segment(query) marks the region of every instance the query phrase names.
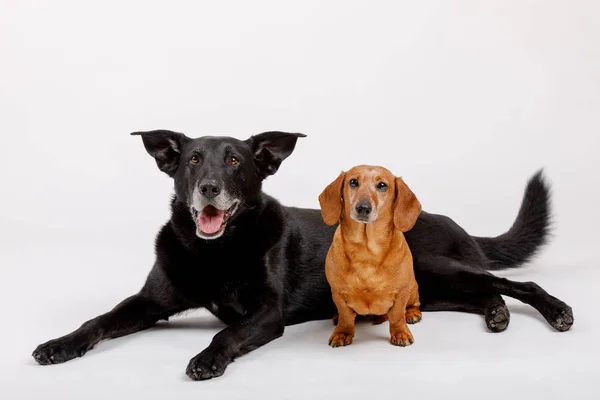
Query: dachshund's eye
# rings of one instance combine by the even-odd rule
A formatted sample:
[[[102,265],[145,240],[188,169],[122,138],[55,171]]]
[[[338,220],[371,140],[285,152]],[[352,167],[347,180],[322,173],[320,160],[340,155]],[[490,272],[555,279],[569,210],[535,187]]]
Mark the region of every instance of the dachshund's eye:
[[[377,189],[382,192],[383,192],[387,191],[388,187],[388,185],[384,182],[379,182],[377,185]]]
[[[353,188],[355,188],[359,186],[358,180],[356,179],[351,179],[349,182],[349,186]]]
[[[190,162],[196,164],[200,162],[200,157],[197,155],[192,155],[190,159]]]
[[[239,160],[236,157],[232,156],[230,157],[228,157],[227,162],[229,165],[235,166],[239,164]]]

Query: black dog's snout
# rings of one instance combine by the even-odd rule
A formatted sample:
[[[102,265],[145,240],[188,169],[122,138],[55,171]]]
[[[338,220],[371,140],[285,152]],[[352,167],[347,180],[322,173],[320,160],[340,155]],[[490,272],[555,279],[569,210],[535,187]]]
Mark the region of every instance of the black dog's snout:
[[[200,187],[200,191],[203,196],[209,199],[211,199],[217,196],[221,192],[221,188],[220,187],[215,180],[205,180],[201,183]]]
[[[364,217],[368,216],[371,212],[372,211],[372,207],[370,203],[366,202],[360,202],[360,203],[356,205],[355,209],[359,216]]]

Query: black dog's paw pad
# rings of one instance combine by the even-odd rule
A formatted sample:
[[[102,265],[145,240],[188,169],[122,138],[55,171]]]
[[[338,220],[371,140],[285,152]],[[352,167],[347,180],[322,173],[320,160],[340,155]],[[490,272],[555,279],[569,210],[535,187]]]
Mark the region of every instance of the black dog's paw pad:
[[[210,379],[221,376],[224,372],[224,368],[220,370],[217,366],[213,366],[207,367],[209,366],[198,366],[188,367],[186,372],[187,376],[193,380],[205,380]]]
[[[187,371],[187,375],[193,380],[205,380],[220,376],[223,373],[217,374],[215,373],[215,369],[210,371],[204,370],[200,367],[196,367]]]
[[[61,350],[56,350],[49,348],[39,348],[34,351],[32,355],[37,362],[42,365],[48,365],[61,363],[67,361],[67,357],[62,356],[60,353],[54,353],[54,351],[59,351]]]
[[[550,321],[549,321],[552,326],[557,330],[561,332],[566,331],[570,329],[574,322],[574,318],[573,313],[571,307],[567,307],[567,308],[563,310],[555,317]]]
[[[41,365],[49,365],[63,363],[72,359],[83,356],[89,349],[85,346],[75,346],[67,341],[63,340],[52,340],[48,342],[40,345],[32,353],[33,358]]]
[[[193,380],[205,380],[218,377],[224,374],[227,364],[224,360],[217,356],[212,356],[209,354],[204,354],[202,353],[190,360],[186,372],[187,376]]]
[[[52,355],[48,356],[44,351],[39,351],[41,350],[37,349],[32,353],[33,358],[41,365],[45,365],[54,364],[53,360],[54,356]]]
[[[493,332],[501,332],[505,330],[508,326],[510,319],[510,314],[507,307],[504,305],[498,305],[490,310],[486,315],[486,323],[489,330]]]

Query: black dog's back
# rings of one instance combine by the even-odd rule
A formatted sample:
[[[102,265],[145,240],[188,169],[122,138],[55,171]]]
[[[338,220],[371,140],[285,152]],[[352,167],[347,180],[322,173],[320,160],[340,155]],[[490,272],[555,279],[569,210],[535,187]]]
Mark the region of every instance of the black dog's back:
[[[550,220],[550,190],[540,170],[528,181],[517,217],[512,226],[507,232],[496,237],[479,237],[471,236],[450,218],[446,216],[422,212],[416,224],[412,230],[406,233],[407,240],[415,257],[425,256],[434,254],[460,260],[468,265],[489,270],[498,270],[517,267],[530,260],[541,248],[546,242],[549,234]]]

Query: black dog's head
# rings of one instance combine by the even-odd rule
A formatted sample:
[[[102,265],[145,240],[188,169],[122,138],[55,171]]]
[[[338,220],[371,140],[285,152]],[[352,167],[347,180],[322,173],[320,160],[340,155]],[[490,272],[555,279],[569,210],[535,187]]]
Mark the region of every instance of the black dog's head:
[[[277,171],[282,161],[292,153],[299,137],[306,137],[302,134],[272,131],[255,135],[244,141],[229,137],[203,137],[192,139],[181,133],[164,130],[143,132],[135,132],[131,135],[141,135],[146,149],[155,160],[159,169],[173,178],[177,200],[187,205],[196,225],[196,236],[206,239],[214,239],[220,237],[224,232],[228,223],[240,208],[254,204],[260,197],[263,179]]]

